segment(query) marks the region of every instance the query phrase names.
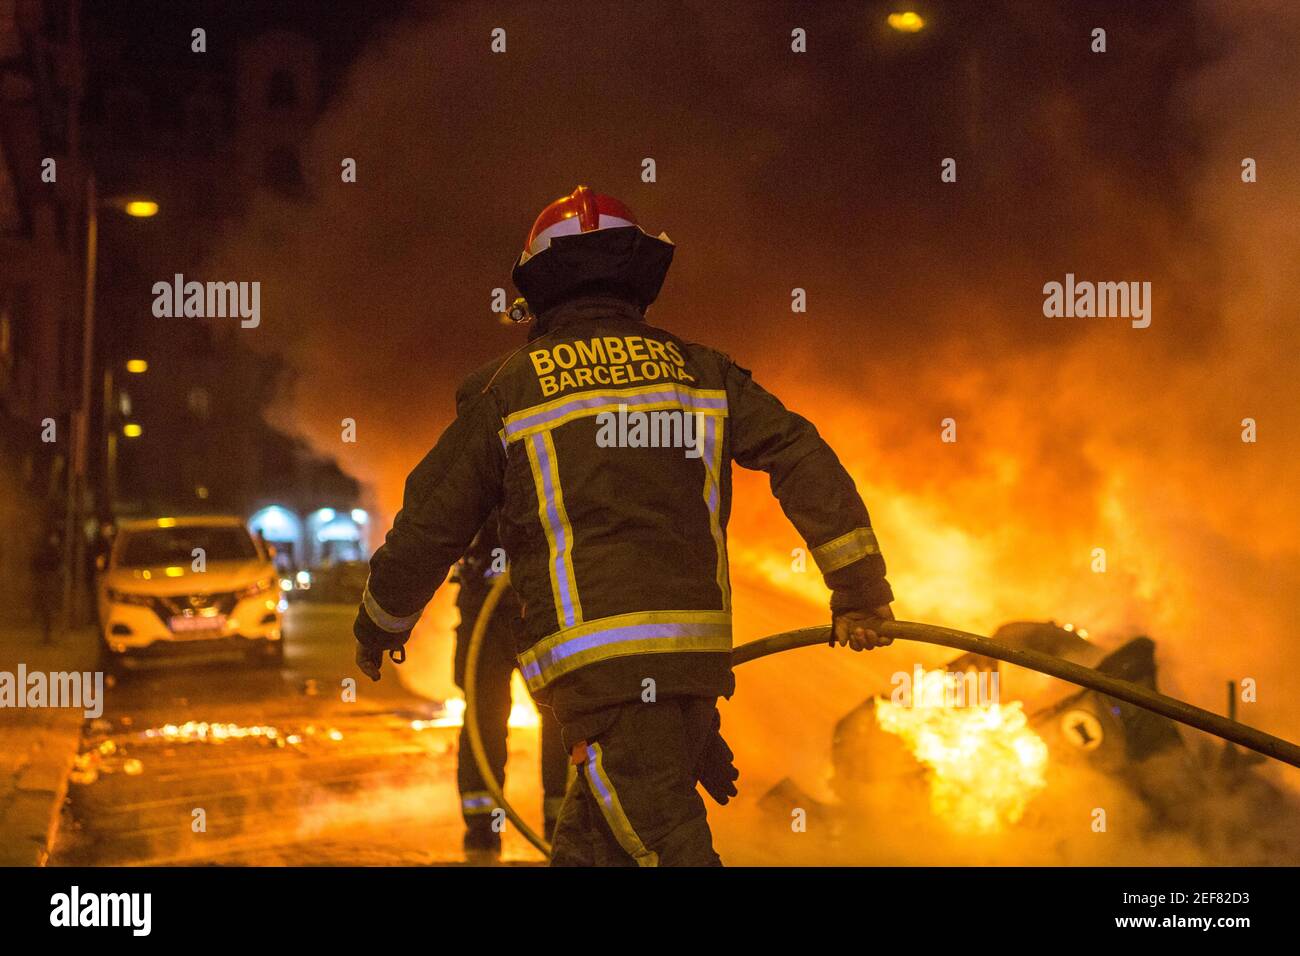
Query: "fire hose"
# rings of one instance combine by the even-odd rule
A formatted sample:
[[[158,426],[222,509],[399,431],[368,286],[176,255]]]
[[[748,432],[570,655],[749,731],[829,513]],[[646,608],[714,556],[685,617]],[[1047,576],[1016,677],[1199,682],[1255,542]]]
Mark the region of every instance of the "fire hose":
[[[887,637],[949,647],[995,659],[1051,676],[1126,702],[1299,768],[1300,746],[1283,739],[1129,681],[1040,651],[1008,647],[985,637],[953,629],[906,621],[884,621],[876,626],[877,632]],[[480,733],[475,694],[478,658],[488,624],[509,581],[507,572],[496,577],[475,622],[467,654],[465,673],[465,725],[474,759],[487,790],[525,838],[549,858],[551,846],[528,825],[506,799],[488,761]],[[831,627],[819,626],[774,634],[737,647],[732,653],[733,666],[778,653],[831,641]]]

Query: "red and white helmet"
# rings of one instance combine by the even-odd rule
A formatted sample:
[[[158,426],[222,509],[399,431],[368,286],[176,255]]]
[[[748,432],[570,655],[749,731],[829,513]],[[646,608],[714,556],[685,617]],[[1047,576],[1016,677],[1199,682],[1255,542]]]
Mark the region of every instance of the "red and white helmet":
[[[620,295],[644,309],[657,298],[672,259],[674,246],[664,233],[656,237],[645,234],[629,207],[616,199],[579,184],[573,192],[548,204],[536,219],[512,271],[512,279],[526,300],[527,309],[538,315],[567,296],[593,290]]]
[[[547,249],[555,236],[592,232],[604,229],[640,226],[629,208],[614,197],[596,193],[584,185],[578,185],[573,192],[554,201],[545,207],[535,221],[525,244],[524,260]]]

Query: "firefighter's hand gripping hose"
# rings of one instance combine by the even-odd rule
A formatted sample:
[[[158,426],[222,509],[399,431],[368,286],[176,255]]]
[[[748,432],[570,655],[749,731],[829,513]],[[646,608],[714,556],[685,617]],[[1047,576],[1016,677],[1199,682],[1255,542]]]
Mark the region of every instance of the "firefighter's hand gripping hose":
[[[957,630],[912,622],[884,621],[877,626],[881,634],[892,638],[944,646],[999,660],[1043,673],[1124,701],[1286,763],[1300,768],[1300,746],[1243,724],[1147,688],[1042,652],[1007,647],[987,638]],[[475,623],[467,656],[465,675],[465,720],[473,756],[488,792],[529,842],[549,858],[550,846],[519,815],[506,799],[487,761],[478,724],[475,694],[477,662],[487,625],[508,583],[508,572],[496,577]],[[776,653],[829,642],[831,627],[823,626],[782,632],[745,644],[733,651],[733,667]]]

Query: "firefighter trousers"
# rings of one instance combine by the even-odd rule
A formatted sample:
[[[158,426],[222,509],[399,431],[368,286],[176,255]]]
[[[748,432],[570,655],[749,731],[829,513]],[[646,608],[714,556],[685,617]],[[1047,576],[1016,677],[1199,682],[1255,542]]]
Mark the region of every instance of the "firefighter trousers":
[[[512,705],[511,694],[512,674],[516,666],[509,615],[498,611],[491,621],[480,652],[477,670],[476,702],[481,739],[488,762],[498,782],[504,786],[507,751],[508,723]],[[569,775],[568,754],[563,747],[559,725],[549,707],[538,705],[541,724],[540,729],[541,769],[545,828],[549,832],[553,827],[562,804]],[[463,817],[468,831],[492,829],[495,802],[487,790],[472,754],[466,727],[462,727],[459,738],[457,775]],[[455,678],[457,685],[464,689],[464,662],[476,611],[467,614],[462,610],[462,626],[457,633]]]
[[[579,772],[567,790],[554,835],[551,866],[720,866],[721,862],[714,849],[703,800],[696,789],[698,763],[713,726],[716,698],[680,697],[649,703],[627,703],[608,710],[608,727],[572,748]]]

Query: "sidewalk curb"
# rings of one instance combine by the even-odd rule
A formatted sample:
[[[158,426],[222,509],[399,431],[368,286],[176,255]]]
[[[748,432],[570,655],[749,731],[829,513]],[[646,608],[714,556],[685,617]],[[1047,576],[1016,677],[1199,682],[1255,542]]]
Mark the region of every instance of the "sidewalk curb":
[[[54,725],[41,733],[39,742],[34,745],[32,759],[22,771],[14,785],[9,805],[3,817],[2,831],[5,838],[0,843],[0,866],[46,866],[58,833],[64,802],[68,794],[69,778],[80,746],[84,719],[78,710],[60,714]]]
[[[8,757],[0,768],[0,867],[46,866],[53,850],[69,788],[71,774],[80,749],[86,718],[81,708],[4,710],[7,720],[0,724],[0,741]],[[11,651],[33,670],[89,670],[94,668],[94,645],[77,639],[56,647],[14,645]]]

